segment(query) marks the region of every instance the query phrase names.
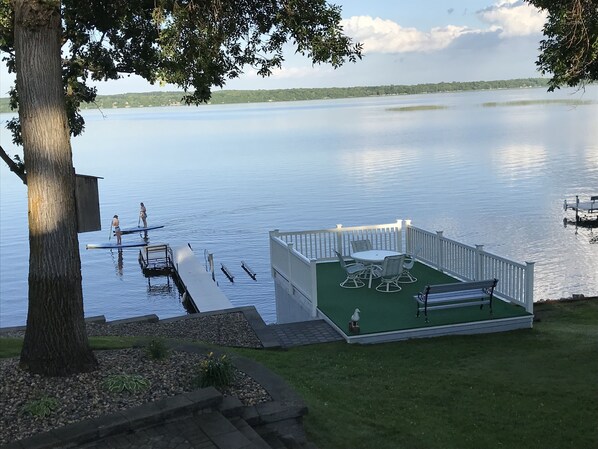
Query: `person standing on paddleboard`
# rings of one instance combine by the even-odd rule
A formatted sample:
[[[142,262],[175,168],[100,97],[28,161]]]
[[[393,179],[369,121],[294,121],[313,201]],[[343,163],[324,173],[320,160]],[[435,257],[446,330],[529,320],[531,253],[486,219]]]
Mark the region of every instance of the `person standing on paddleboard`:
[[[121,232],[119,220],[118,215],[114,215],[112,222],[112,225],[114,229],[115,235],[117,239],[117,245],[121,245],[122,244],[121,235],[122,237],[122,232]]]
[[[146,222],[147,216],[146,207],[145,207],[143,202],[141,202],[140,205],[140,219],[142,220],[144,229],[145,228],[147,228],[147,220]]]

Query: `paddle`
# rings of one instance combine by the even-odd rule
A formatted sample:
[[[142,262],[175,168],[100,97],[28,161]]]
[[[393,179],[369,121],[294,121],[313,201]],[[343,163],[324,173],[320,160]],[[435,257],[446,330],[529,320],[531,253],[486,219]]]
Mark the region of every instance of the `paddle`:
[[[110,227],[109,236],[109,240],[111,240],[112,232],[112,222],[111,220]]]

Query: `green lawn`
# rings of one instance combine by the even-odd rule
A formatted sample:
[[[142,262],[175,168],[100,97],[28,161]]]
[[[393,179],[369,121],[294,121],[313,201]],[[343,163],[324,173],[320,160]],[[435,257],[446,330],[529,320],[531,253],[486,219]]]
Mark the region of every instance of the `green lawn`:
[[[561,304],[537,304],[535,312],[540,321],[535,323],[534,329],[492,334],[412,340],[378,345],[351,345],[339,343],[293,348],[287,351],[239,351],[259,361],[284,377],[305,399],[310,410],[304,422],[310,438],[321,449],[448,448],[460,449],[499,448],[551,449],[598,448],[598,300]]]
[[[282,376],[306,400],[309,410],[304,422],[310,439],[321,449],[489,449],[510,448],[539,449],[598,449],[598,299],[575,302],[535,304],[535,328],[504,333],[422,339],[375,345],[353,345],[338,343],[299,347],[281,351],[238,349],[233,351],[262,363]],[[107,337],[90,339],[95,349],[125,347],[134,345],[135,339]],[[17,355],[21,345],[20,339],[0,339],[0,358]]]
[[[148,338],[128,337],[89,337],[90,346],[95,350],[104,350],[128,348],[142,341],[148,340]],[[22,338],[0,338],[0,358],[18,357],[21,351],[23,340]]]

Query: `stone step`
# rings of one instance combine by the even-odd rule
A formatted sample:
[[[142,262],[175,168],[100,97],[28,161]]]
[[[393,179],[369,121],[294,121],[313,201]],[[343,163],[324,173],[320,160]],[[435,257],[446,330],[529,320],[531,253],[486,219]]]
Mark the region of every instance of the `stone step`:
[[[302,449],[318,449],[318,448],[315,444],[310,442],[307,442],[302,445]]]
[[[218,449],[264,449],[255,444],[248,438],[230,421],[219,412],[216,411],[208,413],[203,413],[195,417],[198,426],[203,432],[212,442]]]
[[[288,449],[278,435],[274,433],[269,433],[271,434],[264,435],[263,437],[265,441],[269,444],[272,449]]]
[[[265,441],[269,444],[272,449],[318,449],[315,444],[308,441],[298,442],[294,435],[281,435],[274,432],[262,436]]]
[[[238,398],[231,396],[224,396],[220,405],[219,403],[218,409],[225,417],[229,418],[242,416],[245,407]]]
[[[273,449],[246,421],[239,417],[233,417],[235,418],[230,418],[230,422],[246,437],[254,444],[257,449]]]
[[[149,449],[189,444],[193,447],[228,449],[308,449],[300,418],[308,411],[304,404],[285,404],[275,401],[244,407],[237,398],[223,397],[214,387],[209,387],[96,418],[69,425],[19,441],[2,449],[25,448],[47,449],[61,447],[77,447],[83,449],[101,449],[107,447],[118,449]],[[270,436],[270,441],[266,441],[264,435]]]

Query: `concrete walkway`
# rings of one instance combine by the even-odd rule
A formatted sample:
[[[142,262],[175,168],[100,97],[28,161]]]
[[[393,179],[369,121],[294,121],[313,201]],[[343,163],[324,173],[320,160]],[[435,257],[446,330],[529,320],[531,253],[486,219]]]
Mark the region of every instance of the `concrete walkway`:
[[[265,349],[278,348],[282,347],[287,348],[298,346],[325,343],[339,341],[344,341],[344,338],[324,320],[315,320],[283,324],[273,324],[267,325],[253,306],[236,308],[232,310],[244,312],[243,313],[247,321],[256,334]]]
[[[325,321],[321,320],[308,321],[285,324],[278,324],[269,326],[274,332],[280,342],[281,346],[287,348],[297,346],[332,342],[345,340]]]

